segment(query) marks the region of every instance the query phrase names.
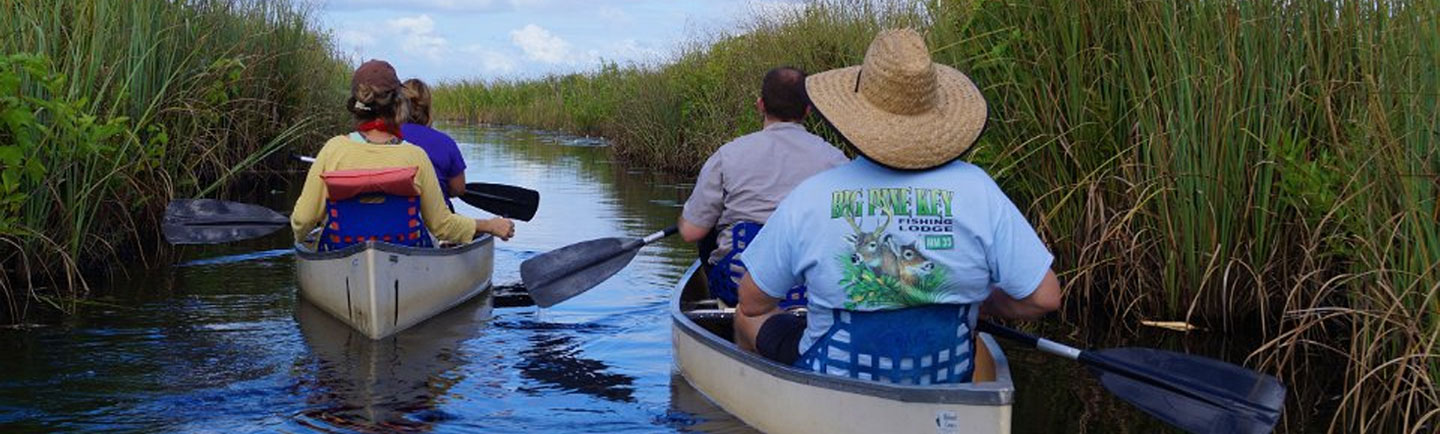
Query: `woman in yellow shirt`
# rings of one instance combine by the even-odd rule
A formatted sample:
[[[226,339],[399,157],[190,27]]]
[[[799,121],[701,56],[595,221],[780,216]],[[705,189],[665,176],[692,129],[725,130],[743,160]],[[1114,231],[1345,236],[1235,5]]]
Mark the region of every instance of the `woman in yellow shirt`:
[[[356,132],[331,138],[319,152],[309,171],[301,194],[290,217],[296,241],[304,241],[312,230],[322,221],[326,210],[327,188],[321,175],[331,171],[360,169],[417,168],[413,181],[420,194],[420,213],[426,227],[438,240],[468,244],[477,234],[488,233],[507,241],[514,233],[514,223],[506,218],[474,219],[450,212],[432,165],[424,150],[402,140],[399,119],[404,101],[400,91],[401,83],[391,65],[381,60],[371,60],[361,65],[352,76],[352,90],[347,109],[354,115],[357,125]]]

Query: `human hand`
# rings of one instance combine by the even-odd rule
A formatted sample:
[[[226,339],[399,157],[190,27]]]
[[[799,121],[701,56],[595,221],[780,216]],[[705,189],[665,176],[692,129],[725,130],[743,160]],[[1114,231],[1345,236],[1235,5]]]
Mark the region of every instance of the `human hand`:
[[[514,222],[508,219],[500,217],[495,217],[485,221],[487,226],[486,231],[504,241],[508,241],[514,234]]]

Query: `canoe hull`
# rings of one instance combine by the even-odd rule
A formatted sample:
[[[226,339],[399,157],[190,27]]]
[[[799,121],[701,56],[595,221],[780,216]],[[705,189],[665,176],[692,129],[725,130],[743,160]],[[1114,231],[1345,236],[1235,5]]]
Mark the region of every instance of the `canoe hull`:
[[[687,307],[699,298],[704,280],[696,264],[686,273],[672,299],[672,335],[676,364],[686,380],[714,403],[751,426],[767,433],[981,433],[1009,433],[1011,425],[1011,406],[1014,391],[1005,357],[992,337],[982,334],[977,353],[976,378],[990,380],[967,384],[920,386],[893,385],[825,375],[788,367],[741,350],[728,340],[716,335],[728,329],[712,324],[700,325],[696,320],[709,323],[703,316],[712,313]]]
[[[301,297],[372,339],[380,339],[412,326],[488,290],[493,272],[494,241],[488,234],[462,247],[440,249],[404,247],[386,243],[369,242],[330,252],[316,252],[297,246],[297,270]]]

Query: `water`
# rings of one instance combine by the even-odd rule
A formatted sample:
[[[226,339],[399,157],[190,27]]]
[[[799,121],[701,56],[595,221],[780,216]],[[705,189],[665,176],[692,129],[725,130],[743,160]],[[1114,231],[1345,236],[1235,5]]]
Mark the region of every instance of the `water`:
[[[693,258],[693,248],[673,237],[647,248],[620,274],[582,295],[542,312],[533,307],[492,307],[486,299],[477,299],[391,338],[372,342],[297,298],[287,230],[261,240],[186,250],[186,259],[170,266],[136,272],[61,324],[27,331],[0,330],[0,432],[144,431],[149,432],[751,432],[747,426],[707,402],[674,371],[667,308],[670,289]],[[465,127],[448,129],[463,146],[469,180],[526,186],[542,192],[542,206],[531,223],[517,223],[516,238],[496,245],[495,284],[517,283],[520,262],[541,252],[587,239],[614,236],[642,236],[674,223],[692,180],[627,168],[609,160],[605,149],[583,139],[516,128]],[[1156,432],[1168,429],[1105,394],[1080,367],[1039,353],[1008,347],[1018,385],[1015,432]],[[299,184],[276,187],[270,206],[285,209]],[[458,212],[479,217],[486,213],[455,201]]]

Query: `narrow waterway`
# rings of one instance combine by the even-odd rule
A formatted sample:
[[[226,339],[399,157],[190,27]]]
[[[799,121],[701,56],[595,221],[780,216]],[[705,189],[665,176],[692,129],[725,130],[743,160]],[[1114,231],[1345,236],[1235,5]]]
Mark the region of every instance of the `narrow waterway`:
[[[484,296],[391,338],[371,342],[298,298],[287,230],[264,239],[224,246],[186,249],[184,261],[136,272],[62,324],[26,331],[0,330],[0,432],[142,431],[147,432],[749,432],[748,427],[707,402],[673,369],[667,301],[673,285],[693,257],[693,248],[673,237],[646,249],[622,273],[580,296],[543,312],[533,307],[494,307]],[[519,262],[542,252],[582,240],[612,236],[641,236],[673,223],[691,186],[689,179],[628,168],[610,161],[601,141],[506,127],[450,127],[468,162],[468,180],[522,185],[542,192],[542,206],[531,223],[518,223],[516,238],[497,244],[494,282],[501,285],[519,282]],[[1016,379],[1015,432],[1167,432],[1166,428],[1107,395],[1077,365],[1008,346]],[[276,186],[269,205],[285,209],[295,186]],[[458,211],[477,217],[485,213],[456,201]],[[1196,352],[1227,353],[1223,347],[1207,346]],[[1186,343],[1172,340],[1163,344],[1173,349]]]

